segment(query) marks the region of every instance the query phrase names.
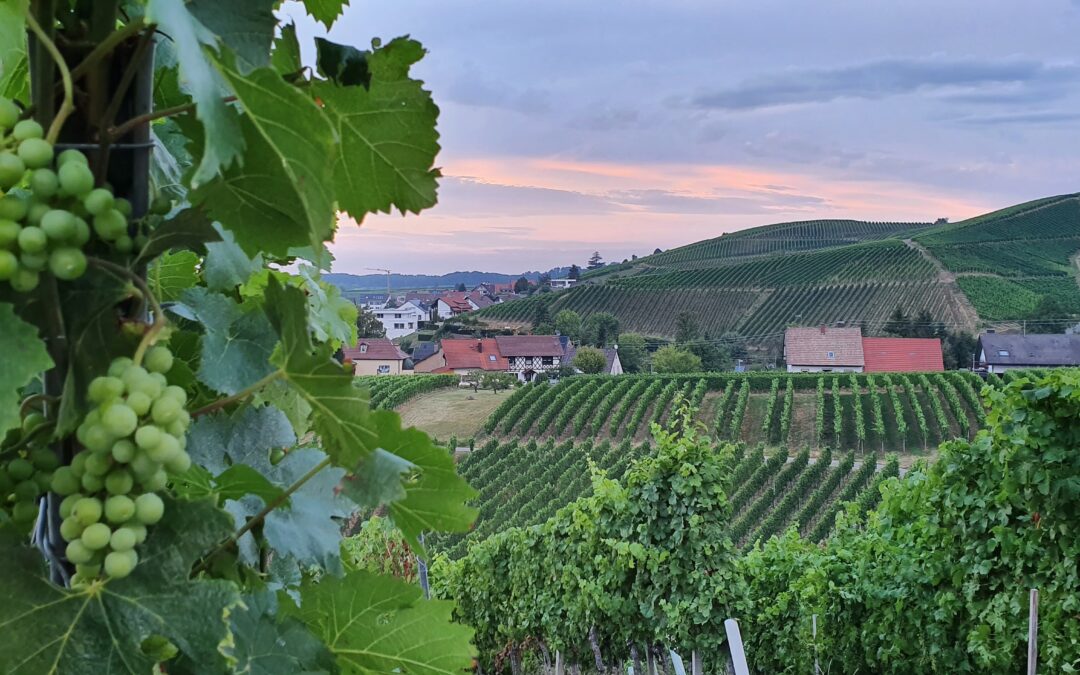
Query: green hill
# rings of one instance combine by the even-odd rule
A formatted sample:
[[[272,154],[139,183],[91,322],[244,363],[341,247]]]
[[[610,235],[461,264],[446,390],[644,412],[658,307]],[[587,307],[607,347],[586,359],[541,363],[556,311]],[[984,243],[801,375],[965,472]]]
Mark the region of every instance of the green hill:
[[[1076,260],[1080,247],[1080,195],[1073,194],[1032,201],[963,221],[943,225],[825,220],[768,225],[706,240],[586,274],[584,284],[566,291],[493,306],[476,314],[493,325],[528,325],[541,302],[553,313],[568,308],[585,316],[602,311],[616,314],[623,330],[663,338],[672,338],[677,314],[691,310],[710,336],[733,332],[763,344],[775,344],[785,325],[845,322],[862,324],[871,332],[877,331],[897,306],[912,314],[925,310],[952,328],[974,331],[984,322],[1025,318],[1045,296],[1056,297],[1069,312],[1080,313]]]

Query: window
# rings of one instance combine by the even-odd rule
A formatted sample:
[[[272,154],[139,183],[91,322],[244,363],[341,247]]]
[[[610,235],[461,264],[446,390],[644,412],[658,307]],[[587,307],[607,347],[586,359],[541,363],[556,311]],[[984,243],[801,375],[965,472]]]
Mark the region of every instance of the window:
[[[488,357],[489,361],[494,362],[497,360],[495,355],[491,354],[492,355],[488,355]]]
[[[395,323],[394,326],[395,329],[404,329],[405,326],[404,323]]]
[[[401,318],[403,316],[399,313],[395,313],[394,318],[397,319]]]
[[[835,353],[832,351],[828,351],[827,354],[827,358],[830,359],[834,359],[835,357]]]
[[[549,356],[544,356],[546,357],[542,357],[542,365],[546,366],[550,366],[554,365],[554,358]]]
[[[1010,355],[1010,354],[1008,350],[1001,349],[1003,350],[998,350],[998,356],[1005,357],[1011,356]]]
[[[362,353],[366,353],[367,351],[367,347],[369,347],[365,344],[361,344],[360,347],[360,352]]]
[[[390,365],[379,365],[377,369],[377,374],[390,374]]]
[[[415,327],[414,322],[409,322],[407,327],[411,329]]]

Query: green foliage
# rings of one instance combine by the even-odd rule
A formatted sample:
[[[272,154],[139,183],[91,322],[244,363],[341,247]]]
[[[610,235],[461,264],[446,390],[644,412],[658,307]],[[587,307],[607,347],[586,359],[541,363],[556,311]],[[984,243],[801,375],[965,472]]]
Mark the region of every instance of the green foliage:
[[[619,338],[618,343],[620,362],[625,372],[630,373],[640,372],[646,368],[648,355],[645,338],[638,334],[632,333],[624,333]]]
[[[19,393],[35,376],[54,365],[42,342],[38,339],[37,330],[32,326],[21,320],[14,312],[10,304],[0,303],[0,323],[5,327],[0,339],[0,353],[5,354],[0,363],[0,426],[0,437],[20,424],[19,409]]]
[[[620,324],[618,318],[612,314],[605,312],[601,312],[590,315],[583,324],[582,332],[584,342],[597,347],[606,347],[617,342],[620,332]]]
[[[702,366],[700,358],[691,352],[669,345],[659,349],[653,354],[652,363],[654,372],[661,373],[682,373],[699,372]]]
[[[555,314],[554,319],[555,329],[562,335],[568,336],[571,340],[576,342],[580,340],[582,336],[582,320],[578,313],[571,310],[562,310]]]
[[[606,367],[606,358],[603,351],[595,348],[585,347],[580,347],[572,360],[572,365],[577,369],[587,374],[595,374],[603,372]]]

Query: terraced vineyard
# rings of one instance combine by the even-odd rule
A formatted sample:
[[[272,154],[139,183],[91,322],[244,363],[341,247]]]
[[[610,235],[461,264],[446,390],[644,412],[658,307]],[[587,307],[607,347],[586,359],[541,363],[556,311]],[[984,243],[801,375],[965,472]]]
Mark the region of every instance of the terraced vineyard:
[[[427,392],[440,388],[456,386],[460,380],[457,375],[451,375],[414,374],[406,376],[362,376],[355,378],[355,383],[369,389],[371,395],[370,404],[373,409],[393,409],[413,398]]]
[[[463,555],[470,541],[478,541],[506,528],[541,523],[569,502],[592,492],[590,466],[604,471],[610,478],[621,478],[634,459],[650,451],[649,444],[616,443],[607,439],[579,443],[512,439],[502,442],[492,440],[471,454],[460,464],[460,472],[480,493],[475,502],[480,511],[474,530],[466,535],[443,536],[432,541],[433,547],[455,557]],[[728,494],[733,506],[732,537],[743,548],[780,532],[796,522],[804,535],[820,541],[829,535],[842,501],[855,501],[864,512],[876,504],[878,483],[900,471],[895,457],[880,463],[873,459],[859,459],[853,450],[839,455],[826,448],[814,459],[806,448],[789,458],[787,449],[767,454],[761,447],[750,450],[740,443],[730,460],[732,479]]]
[[[548,303],[550,313],[569,308],[584,316],[603,311],[616,315],[624,331],[664,338],[673,337],[677,315],[687,310],[695,314],[708,334],[737,333],[751,345],[777,346],[784,326],[842,321],[862,323],[870,333],[877,332],[898,306],[911,316],[923,310],[954,329],[977,330],[979,321],[1003,321],[1026,317],[1045,295],[1057,298],[1071,311],[1080,314],[1080,295],[1075,258],[1080,249],[1080,195],[1068,195],[1022,204],[964,221],[938,226],[921,223],[867,223],[855,221],[811,221],[763,226],[692,244],[586,274],[586,284],[561,293],[546,294],[485,308],[476,315],[496,325],[530,324],[538,302]]]
[[[954,437],[972,437],[984,418],[978,394],[983,384],[979,377],[967,372],[925,374],[715,374],[667,376],[582,376],[563,380],[558,385],[532,384],[516,391],[486,420],[485,433],[499,438],[532,438],[577,443],[592,439],[630,440],[640,443],[648,439],[650,422],[665,423],[678,396],[698,407],[697,417],[715,439],[773,446],[793,444],[873,451],[916,452]]]

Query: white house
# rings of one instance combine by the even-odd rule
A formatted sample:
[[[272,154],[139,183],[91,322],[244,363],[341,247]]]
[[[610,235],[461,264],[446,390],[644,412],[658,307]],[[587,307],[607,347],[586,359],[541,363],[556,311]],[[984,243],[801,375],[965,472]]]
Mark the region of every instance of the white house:
[[[578,284],[578,280],[569,278],[550,279],[550,285],[553,290],[557,290],[566,289]]]
[[[428,312],[410,301],[395,307],[384,307],[373,310],[374,315],[382,324],[385,330],[387,338],[396,339],[416,332],[428,319]]]

